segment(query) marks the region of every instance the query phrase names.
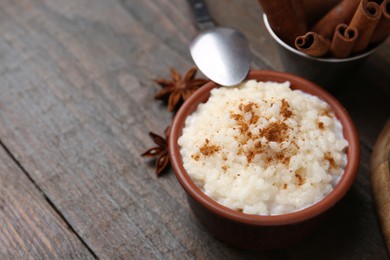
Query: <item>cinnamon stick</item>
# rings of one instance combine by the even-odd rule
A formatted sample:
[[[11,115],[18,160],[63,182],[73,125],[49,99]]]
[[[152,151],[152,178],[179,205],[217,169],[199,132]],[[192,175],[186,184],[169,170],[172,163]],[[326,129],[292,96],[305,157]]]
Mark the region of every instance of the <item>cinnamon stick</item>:
[[[306,22],[305,22],[303,9],[301,0],[279,0],[275,1],[265,0],[259,0],[260,5],[267,16],[268,21],[271,27],[276,34],[286,43],[292,46],[296,37],[305,33],[307,30]]]
[[[305,35],[297,37],[295,41],[295,47],[300,51],[307,54],[312,56],[317,57],[323,56],[328,52],[330,43],[329,42],[329,41],[324,38],[320,35],[314,32],[309,32],[305,34]]]
[[[311,28],[312,31],[318,33],[324,37],[329,39],[333,36],[335,29],[339,24],[343,23],[348,24],[353,16],[359,4],[359,0],[344,0],[333,8],[321,19]]]
[[[366,49],[370,41],[374,31],[378,23],[381,16],[380,6],[376,2],[372,2],[368,0],[361,0],[361,1],[350,23],[350,26],[357,28],[359,32],[359,36],[357,40],[353,49],[354,53],[360,52]]]
[[[390,0],[384,0],[381,5],[380,7],[382,14],[382,15],[372,36],[370,43],[374,44],[380,42],[385,39],[388,35],[390,31]]]
[[[353,27],[351,27],[345,24],[339,24],[336,28],[331,44],[330,49],[331,54],[336,58],[345,58],[349,56],[352,51],[352,50],[357,39],[359,33],[357,29]]]

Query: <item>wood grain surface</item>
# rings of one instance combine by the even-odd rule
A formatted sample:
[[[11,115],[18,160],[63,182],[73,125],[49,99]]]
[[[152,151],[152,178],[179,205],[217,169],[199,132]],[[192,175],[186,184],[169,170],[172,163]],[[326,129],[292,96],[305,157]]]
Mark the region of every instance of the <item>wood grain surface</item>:
[[[148,259],[329,259],[384,259],[388,257],[376,217],[369,182],[369,160],[376,137],[389,115],[389,92],[390,40],[378,49],[348,84],[332,93],[346,106],[358,128],[362,149],[358,179],[344,200],[335,207],[318,230],[300,244],[286,249],[262,252],[253,252],[230,247],[214,239],[200,225],[190,211],[184,194],[171,169],[158,179],[154,174],[153,162],[139,156],[153,144],[148,135],[149,130],[161,134],[173,118],[162,102],[154,101],[153,96],[159,88],[152,80],[156,78],[169,77],[169,67],[176,67],[183,73],[193,64],[187,47],[196,32],[187,2],[178,0],[141,1],[131,0],[2,0],[0,7],[0,140],[9,154],[0,149],[0,174],[0,195],[2,200],[0,210],[0,258],[27,258],[31,246],[31,258],[57,258]],[[235,27],[243,31],[250,40],[253,56],[252,68],[283,70],[275,44],[267,33],[262,22],[261,11],[256,1],[222,0],[207,0],[211,14],[220,25]]]
[[[0,259],[57,259],[61,258],[66,259],[76,258],[93,259],[93,255],[88,250],[82,243],[77,236],[50,204],[42,193],[11,158],[4,149],[0,146],[0,253]]]

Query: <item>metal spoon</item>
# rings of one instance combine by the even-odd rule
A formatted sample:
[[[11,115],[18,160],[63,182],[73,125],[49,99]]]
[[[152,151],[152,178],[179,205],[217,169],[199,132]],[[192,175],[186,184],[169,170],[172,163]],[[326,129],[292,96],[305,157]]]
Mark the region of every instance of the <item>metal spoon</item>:
[[[206,77],[219,84],[227,86],[235,85],[242,82],[248,74],[251,60],[248,41],[242,33],[230,28],[215,27],[211,17],[203,0],[188,0],[196,19],[198,29],[202,31],[193,40],[190,45],[190,50],[192,58],[199,69]]]

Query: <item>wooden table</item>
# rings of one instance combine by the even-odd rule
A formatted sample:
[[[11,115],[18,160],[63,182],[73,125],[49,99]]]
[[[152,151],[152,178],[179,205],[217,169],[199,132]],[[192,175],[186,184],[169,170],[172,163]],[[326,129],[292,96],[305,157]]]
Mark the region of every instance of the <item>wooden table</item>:
[[[376,217],[369,181],[369,159],[376,138],[389,115],[390,51],[390,39],[375,52],[345,88],[333,92],[350,113],[359,131],[361,144],[361,161],[357,180],[346,197],[313,234],[300,244],[287,249],[262,252],[253,252],[230,247],[216,240],[201,227],[189,209],[184,193],[170,168],[160,179],[155,176],[152,162],[139,155],[154,144],[148,137],[149,130],[161,134],[171,121],[173,115],[166,111],[166,105],[152,99],[159,88],[152,79],[169,76],[169,67],[175,67],[182,73],[193,65],[188,49],[189,42],[196,32],[187,2],[180,0],[140,1],[134,0],[1,0],[0,5],[0,255],[1,259],[35,259],[72,258],[135,259],[145,258],[172,259],[239,259],[244,258],[279,259],[384,259],[388,257]],[[257,2],[234,0],[225,1],[207,0],[210,11],[220,25],[237,27],[246,34],[250,41],[253,57],[252,68],[282,70],[275,44],[265,30]]]

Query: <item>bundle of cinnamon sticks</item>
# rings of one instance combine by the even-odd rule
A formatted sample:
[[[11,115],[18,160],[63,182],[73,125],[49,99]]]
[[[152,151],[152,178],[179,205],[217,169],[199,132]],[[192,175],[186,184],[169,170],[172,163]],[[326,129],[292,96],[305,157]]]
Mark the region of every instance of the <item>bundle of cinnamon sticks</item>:
[[[388,35],[390,31],[390,0],[330,0],[326,1],[316,0],[280,0],[276,1],[262,0],[258,0],[267,16],[269,24],[274,31],[284,42],[309,55],[317,57],[325,57],[346,58],[353,55],[361,53],[384,40]]]

